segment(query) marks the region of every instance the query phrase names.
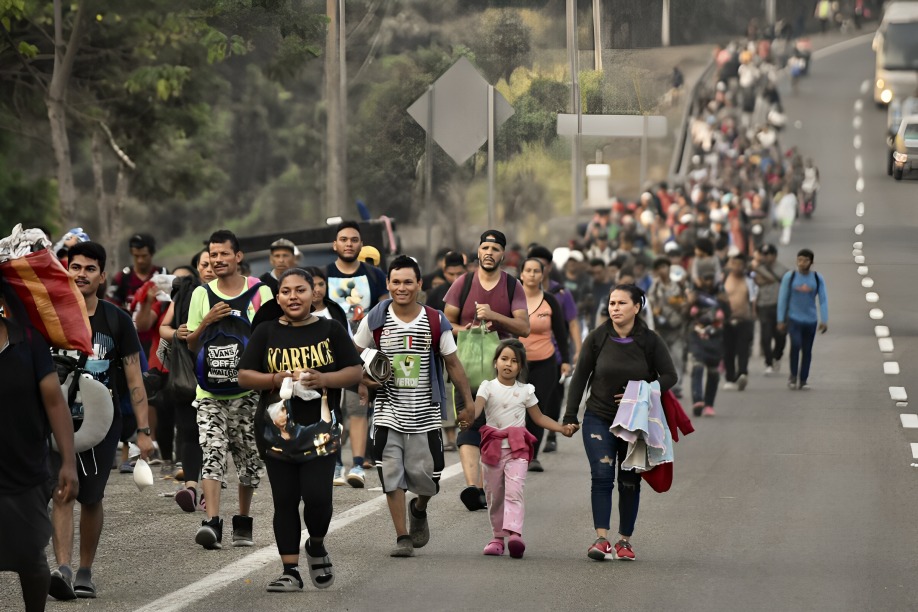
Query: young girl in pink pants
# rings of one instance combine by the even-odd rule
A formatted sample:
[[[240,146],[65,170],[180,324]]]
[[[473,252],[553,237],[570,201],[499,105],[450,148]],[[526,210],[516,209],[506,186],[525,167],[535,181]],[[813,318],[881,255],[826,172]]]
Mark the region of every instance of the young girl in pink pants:
[[[525,347],[518,340],[510,339],[501,342],[496,351],[494,362],[497,378],[482,383],[479,387],[473,414],[459,420],[472,423],[484,409],[487,422],[481,429],[481,455],[488,508],[494,536],[484,549],[484,555],[502,556],[506,546],[512,558],[522,558],[526,546],[521,538],[524,516],[523,489],[536,438],[525,429],[525,418],[527,411],[533,422],[540,427],[571,437],[577,429],[576,425],[562,425],[542,414],[535,395],[533,385],[520,382],[528,377]]]

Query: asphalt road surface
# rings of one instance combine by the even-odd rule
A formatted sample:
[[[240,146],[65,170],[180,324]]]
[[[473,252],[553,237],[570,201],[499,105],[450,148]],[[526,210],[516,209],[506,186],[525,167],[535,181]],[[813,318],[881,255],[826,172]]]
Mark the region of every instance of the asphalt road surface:
[[[268,595],[263,588],[281,569],[272,544],[270,491],[266,480],[254,503],[256,548],[204,551],[192,541],[203,514],[185,515],[166,494],[176,486],[164,480],[139,495],[128,477],[113,473],[106,501],[106,525],[95,568],[99,600],[49,603],[49,610],[152,611],[197,610],[609,610],[917,610],[918,530],[914,527],[918,470],[911,445],[918,441],[916,410],[893,400],[890,392],[918,393],[910,384],[916,377],[918,270],[914,265],[918,227],[918,184],[914,181],[895,182],[885,174],[884,112],[873,107],[869,86],[874,62],[868,37],[820,50],[796,97],[783,88],[791,125],[783,139],[814,158],[823,176],[815,218],[797,224],[790,247],[781,248],[780,259],[790,266],[799,247],[811,247],[829,292],[829,333],[817,337],[809,392],[786,389],[786,362],[780,375],[765,378],[761,359],[754,357],[748,390],[720,392],[716,418],[695,419],[697,431],[677,444],[673,490],[660,495],[645,487],[634,542],[638,562],[593,562],[584,554],[595,537],[591,528],[588,467],[579,437],[560,440],[559,453],[542,456],[546,472],[528,477],[524,560],[481,556],[490,534],[486,513],[466,511],[457,498],[463,481],[452,466],[430,508],[431,542],[413,559],[389,559],[394,534],[374,474],[365,489],[336,488],[334,529],[326,541],[338,574],[332,589]],[[20,610],[17,585],[11,574],[0,575],[0,610]],[[875,326],[886,326],[893,346],[881,346]],[[223,503],[227,523],[235,501],[232,486]],[[882,319],[870,319],[871,309],[882,309]]]

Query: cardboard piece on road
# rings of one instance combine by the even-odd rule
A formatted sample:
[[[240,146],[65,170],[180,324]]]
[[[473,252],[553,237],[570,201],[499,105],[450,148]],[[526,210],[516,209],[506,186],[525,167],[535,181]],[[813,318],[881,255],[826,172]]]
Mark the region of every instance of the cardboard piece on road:
[[[457,164],[463,164],[488,140],[488,83],[469,60],[463,56],[433,84],[433,126],[428,126],[428,116],[431,92],[426,92],[407,109],[410,116],[427,131],[432,129],[431,136]],[[494,119],[495,129],[504,123],[514,114],[514,110],[503,96],[495,90],[494,95],[495,114]]]

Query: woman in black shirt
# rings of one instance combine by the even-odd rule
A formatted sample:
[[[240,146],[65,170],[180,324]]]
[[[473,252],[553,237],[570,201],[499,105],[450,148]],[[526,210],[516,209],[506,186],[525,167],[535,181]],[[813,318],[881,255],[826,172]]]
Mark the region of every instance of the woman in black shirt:
[[[323,401],[329,406],[339,406],[341,388],[357,384],[362,376],[361,361],[347,331],[336,321],[317,317],[311,312],[313,285],[312,276],[298,267],[284,271],[280,278],[277,301],[284,314],[278,319],[267,321],[255,328],[239,366],[239,381],[241,386],[262,391],[262,399],[256,418],[256,438],[267,469],[275,509],[274,524],[275,538],[284,568],[283,574],[267,586],[269,592],[299,591],[304,586],[298,568],[300,531],[299,502],[304,501],[303,517],[310,536],[306,546],[309,573],[315,587],[327,588],[335,581],[331,563],[323,542],[332,517],[332,482],[335,465],[334,455],[321,452],[318,446],[309,458],[296,452],[305,439],[303,432],[320,421]],[[327,400],[318,398],[307,401],[295,395],[278,410],[279,391],[286,377],[300,382],[308,389],[327,394]],[[336,408],[333,423],[341,422]]]
[[[608,305],[609,320],[591,332],[585,340],[571,381],[566,412],[562,424],[578,424],[579,407],[587,384],[591,385],[582,424],[584,445],[591,469],[591,502],[594,525],[598,538],[588,550],[588,557],[597,560],[613,559],[634,560],[635,556],[630,542],[637,516],[640,496],[640,475],[632,470],[623,471],[620,467],[629,444],[609,432],[627,383],[632,380],[659,381],[661,392],[671,388],[678,380],[667,346],[638,316],[645,303],[644,292],[635,285],[616,285],[610,293]],[[614,547],[607,539],[610,523],[616,463],[618,465],[620,536]]]

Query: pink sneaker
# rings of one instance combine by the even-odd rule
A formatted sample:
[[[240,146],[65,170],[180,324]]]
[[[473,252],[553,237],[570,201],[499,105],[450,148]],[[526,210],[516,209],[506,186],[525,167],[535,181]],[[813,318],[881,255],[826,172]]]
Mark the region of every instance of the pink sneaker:
[[[707,417],[712,417],[716,415],[716,413],[712,406],[705,406],[702,412],[702,416]]]
[[[498,538],[494,538],[486,545],[483,551],[483,554],[489,556],[502,556],[504,552],[504,544],[503,540]]]
[[[519,559],[523,557],[525,549],[525,544],[519,535],[514,534],[509,537],[507,546],[509,550],[510,557]]]

